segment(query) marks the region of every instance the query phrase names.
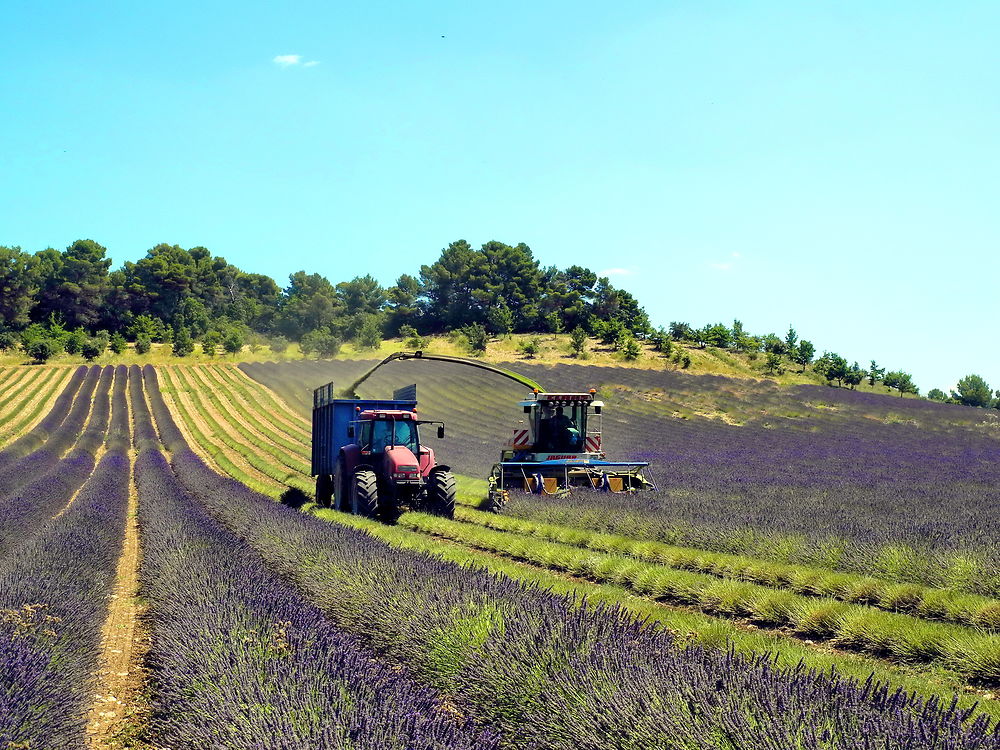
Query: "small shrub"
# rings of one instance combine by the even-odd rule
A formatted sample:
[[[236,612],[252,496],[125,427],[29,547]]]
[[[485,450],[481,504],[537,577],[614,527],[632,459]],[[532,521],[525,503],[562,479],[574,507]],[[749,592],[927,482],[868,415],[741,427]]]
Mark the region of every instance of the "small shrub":
[[[106,349],[105,341],[96,337],[86,339],[81,348],[81,355],[88,361],[92,361],[102,355]]]
[[[83,345],[87,338],[86,332],[82,329],[77,329],[67,335],[63,343],[64,349],[68,354],[75,355],[80,353]]]
[[[189,331],[187,327],[181,326],[174,332],[172,346],[172,352],[174,356],[183,357],[190,355],[194,349],[194,344]]]
[[[488,340],[487,331],[483,325],[478,323],[465,326],[460,330],[465,339],[468,347],[472,353],[484,353],[487,348]]]
[[[99,330],[94,334],[94,338],[99,342],[102,348],[102,353],[108,348],[111,338],[111,334],[106,330]]]
[[[47,338],[36,338],[30,342],[24,347],[26,352],[35,364],[42,364],[52,357],[59,353],[60,349],[59,345],[55,340]]]
[[[16,333],[9,331],[0,332],[0,351],[8,352],[14,350],[19,346],[20,338]]]
[[[321,338],[318,342],[316,351],[319,357],[326,358],[331,358],[335,357],[339,354],[342,344],[340,338],[332,334],[327,334]]]
[[[203,353],[208,356],[215,356],[222,339],[221,334],[217,331],[209,331],[202,336],[201,344]]]
[[[264,337],[256,333],[252,333],[247,340],[247,345],[250,352],[254,354],[264,347]]]
[[[376,349],[380,348],[382,341],[382,324],[378,315],[366,315],[359,327],[356,337],[356,341],[359,347],[370,349]]]
[[[331,358],[336,356],[339,352],[342,344],[341,340],[326,327],[322,327],[304,334],[300,342],[301,351],[306,355],[315,354],[319,358]]]
[[[222,344],[225,351],[235,356],[242,350],[245,343],[242,333],[236,329],[231,329],[223,339]]]
[[[521,341],[518,346],[518,350],[524,355],[529,358],[533,358],[540,352],[541,346],[541,342],[538,336],[533,336]]]
[[[416,349],[422,349],[427,346],[428,340],[424,337],[420,336],[416,329],[411,325],[405,324],[399,328],[399,336],[404,340],[404,344],[407,348]]]
[[[621,350],[625,360],[629,361],[633,361],[639,358],[642,352],[642,348],[636,337],[630,336],[622,343]]]
[[[139,354],[147,354],[151,349],[151,339],[146,335],[144,334],[137,337],[135,344],[135,351]]]
[[[115,333],[110,337],[109,346],[112,352],[116,354],[121,354],[127,349],[127,343],[125,337],[119,333]]]
[[[570,344],[571,352],[574,357],[581,358],[586,354],[587,334],[583,328],[579,326],[573,330],[570,336]]]
[[[269,344],[270,352],[277,354],[281,354],[287,351],[289,344],[288,338],[279,335],[271,338]]]
[[[685,353],[681,359],[681,365],[683,369],[689,368],[691,364],[691,356]]]

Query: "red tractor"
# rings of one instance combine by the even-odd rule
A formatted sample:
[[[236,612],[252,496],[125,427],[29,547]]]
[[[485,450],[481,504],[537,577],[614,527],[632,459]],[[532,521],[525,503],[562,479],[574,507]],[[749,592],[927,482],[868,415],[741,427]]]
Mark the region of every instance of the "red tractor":
[[[416,408],[416,386],[398,390],[390,400],[334,398],[332,383],[314,390],[312,472],[316,478],[316,504],[370,517],[391,520],[397,516],[403,507],[453,517],[456,493],[455,481],[449,467],[436,462],[433,449],[420,444],[419,426],[437,424],[437,438],[444,438],[444,422],[418,419]]]

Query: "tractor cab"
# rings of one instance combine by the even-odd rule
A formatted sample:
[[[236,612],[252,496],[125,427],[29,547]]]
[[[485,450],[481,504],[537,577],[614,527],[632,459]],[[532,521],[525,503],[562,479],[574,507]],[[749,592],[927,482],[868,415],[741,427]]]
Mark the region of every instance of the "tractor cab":
[[[415,413],[400,410],[380,411],[367,410],[360,413],[352,426],[357,434],[357,442],[362,452],[366,454],[385,452],[386,448],[392,448],[398,446],[405,447],[416,454],[420,451],[418,424]]]

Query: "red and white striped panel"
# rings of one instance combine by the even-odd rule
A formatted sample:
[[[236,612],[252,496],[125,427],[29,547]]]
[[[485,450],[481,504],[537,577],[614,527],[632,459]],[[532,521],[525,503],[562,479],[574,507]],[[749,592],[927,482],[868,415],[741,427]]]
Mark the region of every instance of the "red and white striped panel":
[[[512,437],[509,442],[509,446],[515,449],[526,448],[530,447],[529,431],[525,429],[515,429]]]
[[[588,436],[585,441],[585,452],[596,453],[601,451],[601,435],[595,435],[593,436]]]

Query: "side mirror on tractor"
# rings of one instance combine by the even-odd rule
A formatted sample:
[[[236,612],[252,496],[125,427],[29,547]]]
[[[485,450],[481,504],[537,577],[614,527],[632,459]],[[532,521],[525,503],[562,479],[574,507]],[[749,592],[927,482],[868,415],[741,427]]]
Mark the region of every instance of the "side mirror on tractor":
[[[440,440],[441,439],[445,437],[445,429],[443,425],[439,425],[437,429],[437,436]]]

